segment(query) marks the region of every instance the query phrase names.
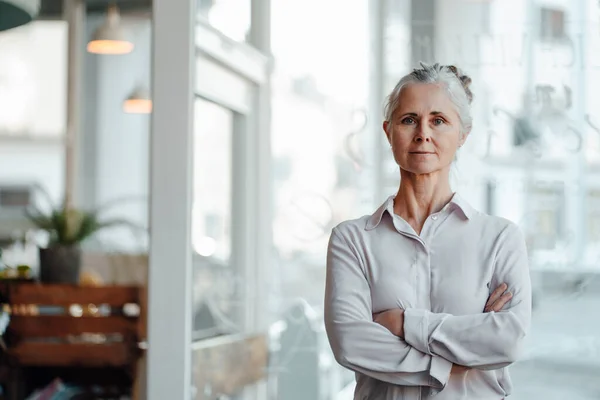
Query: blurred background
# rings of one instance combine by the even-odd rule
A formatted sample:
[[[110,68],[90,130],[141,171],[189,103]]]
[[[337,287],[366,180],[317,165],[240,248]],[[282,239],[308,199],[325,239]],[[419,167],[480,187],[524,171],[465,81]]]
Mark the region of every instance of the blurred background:
[[[600,387],[600,111],[600,2],[594,0],[119,0],[0,0],[0,322],[0,399],[69,398],[335,400],[352,399],[354,375],[336,364],[328,345],[322,319],[326,247],[331,229],[341,221],[371,213],[397,189],[399,175],[382,130],[384,99],[400,78],[423,61],[457,65],[472,77],[474,128],[453,169],[452,186],[478,210],[515,221],[526,234],[534,292],[533,324],[523,359],[511,367],[515,399],[599,399]]]

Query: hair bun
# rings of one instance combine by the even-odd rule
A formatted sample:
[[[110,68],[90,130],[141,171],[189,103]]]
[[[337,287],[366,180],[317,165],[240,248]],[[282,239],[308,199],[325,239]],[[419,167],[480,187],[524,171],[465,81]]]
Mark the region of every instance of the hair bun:
[[[472,82],[472,80],[468,75],[461,73],[463,72],[456,67],[457,66],[451,65],[447,67],[447,68],[458,78],[462,85],[469,101],[469,103],[471,103],[473,99],[473,95],[469,87]]]

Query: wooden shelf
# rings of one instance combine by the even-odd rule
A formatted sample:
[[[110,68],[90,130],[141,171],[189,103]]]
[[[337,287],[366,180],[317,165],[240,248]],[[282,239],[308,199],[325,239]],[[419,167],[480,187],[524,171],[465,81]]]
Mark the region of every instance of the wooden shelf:
[[[52,366],[83,367],[100,367],[104,366],[119,367],[125,367],[130,365],[134,360],[135,354],[131,349],[131,344],[127,342],[106,344],[70,343],[51,343],[29,342],[21,342],[9,350],[9,355],[13,356],[20,365],[29,366]]]
[[[70,335],[79,335],[87,333],[108,334],[117,332],[122,334],[127,338],[135,337],[137,333],[137,327],[124,317],[108,316],[110,317],[84,317],[76,318],[68,316],[50,316],[42,315],[40,316],[12,316],[10,323],[10,329],[22,337],[43,337],[41,336],[61,338],[65,336],[67,332]]]
[[[96,304],[94,305],[106,304],[112,306],[122,306],[127,303],[134,303],[139,304],[140,300],[140,288],[133,286],[112,286],[90,287],[56,284],[57,285],[36,283],[20,284],[2,283],[0,286],[0,291],[4,292],[10,299],[11,304],[30,304],[60,306],[68,306],[72,304]]]

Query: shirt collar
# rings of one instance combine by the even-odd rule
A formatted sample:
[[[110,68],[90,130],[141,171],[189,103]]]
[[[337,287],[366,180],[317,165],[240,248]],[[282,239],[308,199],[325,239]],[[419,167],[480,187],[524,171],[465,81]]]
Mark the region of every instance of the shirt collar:
[[[375,229],[381,221],[385,212],[392,216],[394,215],[393,207],[395,195],[391,195],[370,217],[367,221],[365,229],[370,230]],[[463,215],[468,219],[471,219],[475,211],[466,200],[461,197],[458,193],[455,193],[445,208],[452,206],[462,211]]]

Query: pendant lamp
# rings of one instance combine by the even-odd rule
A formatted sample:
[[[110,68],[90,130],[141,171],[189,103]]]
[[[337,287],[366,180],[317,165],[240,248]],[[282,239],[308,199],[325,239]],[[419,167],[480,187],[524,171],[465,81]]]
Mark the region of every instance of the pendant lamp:
[[[120,21],[120,15],[117,5],[111,4],[108,8],[107,16],[103,24],[97,29],[87,47],[88,52],[97,54],[114,55],[128,54],[132,51],[134,47],[133,43],[128,40],[122,27]]]
[[[142,86],[138,86],[124,102],[123,107],[124,112],[134,114],[147,114],[152,112],[152,102],[149,91]]]
[[[0,32],[26,24],[30,22],[38,15],[40,7],[40,0],[0,0]]]

